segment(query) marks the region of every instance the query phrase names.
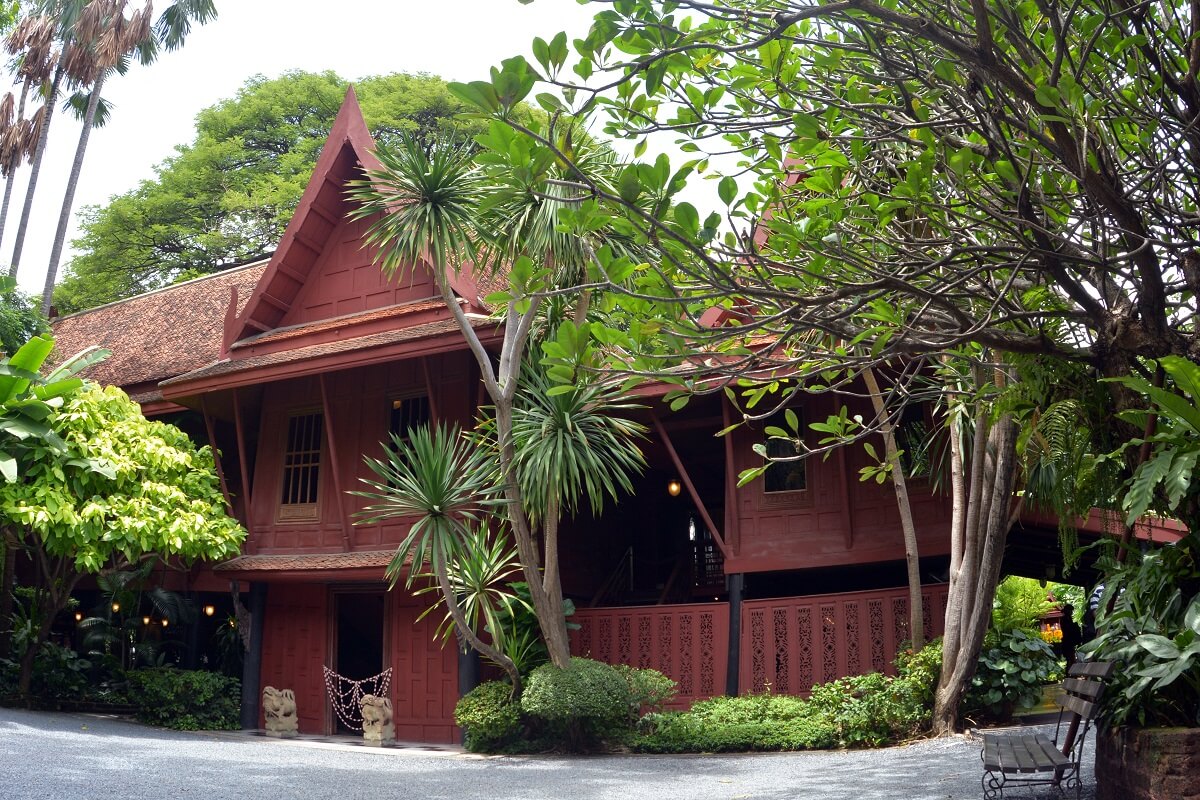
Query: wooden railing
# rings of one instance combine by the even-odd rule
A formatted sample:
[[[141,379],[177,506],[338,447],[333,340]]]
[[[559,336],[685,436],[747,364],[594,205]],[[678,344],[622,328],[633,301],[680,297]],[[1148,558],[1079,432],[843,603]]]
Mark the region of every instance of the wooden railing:
[[[678,706],[686,706],[695,700],[725,693],[726,684],[729,620],[729,607],[725,602],[698,604],[638,606],[617,608],[581,609],[569,619],[581,627],[572,633],[572,652],[612,664],[625,664],[640,668],[655,668],[673,679],[679,684]]]
[[[892,662],[901,645],[908,640],[908,589],[898,589],[747,601],[742,606],[739,670],[739,694],[769,691],[782,694],[806,695],[813,685],[848,675],[893,671]],[[729,643],[729,605],[713,603],[581,609],[570,619],[581,627],[571,633],[572,653],[611,663],[658,669],[679,683],[678,706],[725,692]],[[924,589],[923,618],[928,638],[942,634],[947,592],[945,584]]]

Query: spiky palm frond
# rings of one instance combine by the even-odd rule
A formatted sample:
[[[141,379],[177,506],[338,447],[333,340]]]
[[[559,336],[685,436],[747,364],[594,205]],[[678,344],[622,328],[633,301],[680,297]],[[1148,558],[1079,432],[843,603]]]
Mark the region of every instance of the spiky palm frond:
[[[380,249],[380,267],[390,275],[428,259],[436,271],[455,268],[474,256],[477,244],[484,238],[477,224],[476,212],[481,196],[481,176],[474,166],[470,143],[451,138],[440,138],[427,147],[414,137],[406,135],[398,138],[393,146],[377,148],[376,153],[383,168],[367,172],[368,180],[352,183],[348,195],[359,205],[349,213],[352,219],[364,219],[378,214],[379,218],[368,229],[364,242]]]
[[[493,530],[488,520],[484,519],[475,527],[467,530],[462,548],[454,553],[447,566],[451,586],[465,618],[472,629],[478,631],[486,630],[492,632],[494,642],[504,650],[502,639],[506,638],[504,619],[512,614],[506,613],[512,603],[524,604],[523,600],[507,588],[509,581],[516,580],[522,570],[515,549],[502,529]],[[448,611],[438,626],[437,635],[447,641],[455,635],[455,623]],[[432,582],[417,589],[414,593],[419,595],[439,591],[438,586]],[[437,604],[426,610],[421,617],[433,612],[441,604]]]
[[[637,407],[621,398],[618,389],[591,382],[582,382],[565,391],[551,382],[540,369],[530,369],[522,376],[523,385],[513,413],[513,431],[518,479],[532,519],[543,520],[551,507],[573,514],[577,512],[581,500],[586,500],[595,514],[600,514],[607,496],[615,501],[621,492],[632,493],[631,476],[641,473],[646,461],[637,441],[645,437],[645,426],[618,414]]]
[[[362,479],[371,490],[352,492],[374,502],[355,515],[360,523],[373,523],[395,519],[412,519],[412,526],[399,545],[387,569],[387,576],[393,587],[404,573],[406,586],[411,586],[425,564],[436,572],[447,568],[478,526],[482,513],[497,502],[494,466],[488,453],[475,446],[458,428],[420,426],[409,430],[406,439],[394,435],[382,459],[366,457],[365,461],[380,480]]]

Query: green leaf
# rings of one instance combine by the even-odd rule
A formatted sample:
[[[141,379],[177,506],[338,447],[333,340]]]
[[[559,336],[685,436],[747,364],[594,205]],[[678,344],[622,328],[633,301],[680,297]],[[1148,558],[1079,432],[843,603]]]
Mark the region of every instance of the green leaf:
[[[737,195],[738,186],[735,179],[729,176],[725,176],[720,181],[718,187],[718,194],[722,202],[730,206]]]
[[[1145,634],[1137,637],[1136,641],[1139,646],[1156,657],[1164,659],[1177,659],[1180,655],[1180,650],[1174,642],[1160,635],[1154,634]]]

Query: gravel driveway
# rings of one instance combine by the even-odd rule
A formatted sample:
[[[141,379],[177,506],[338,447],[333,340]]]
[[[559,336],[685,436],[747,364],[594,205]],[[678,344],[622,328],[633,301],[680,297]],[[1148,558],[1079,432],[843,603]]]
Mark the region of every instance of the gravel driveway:
[[[432,752],[415,748],[375,750],[351,745],[269,740],[237,734],[171,732],[98,716],[33,712],[0,708],[0,796],[3,800],[98,798],[268,798],[371,798],[443,800],[674,800],[955,800],[981,797],[979,745],[960,736],[881,750],[709,756],[478,757],[453,751]],[[1011,792],[1015,798],[1051,798],[1057,792]],[[1084,798],[1091,798],[1091,767],[1087,767]]]

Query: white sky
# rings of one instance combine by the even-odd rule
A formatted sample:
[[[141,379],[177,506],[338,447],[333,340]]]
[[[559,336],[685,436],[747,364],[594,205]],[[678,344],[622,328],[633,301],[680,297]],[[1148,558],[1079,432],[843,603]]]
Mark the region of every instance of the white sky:
[[[488,68],[517,53],[530,55],[529,46],[536,35],[548,39],[562,29],[570,39],[584,36],[599,6],[581,6],[572,0],[540,0],[525,6],[514,0],[270,0],[217,0],[219,18],[192,33],[182,50],[164,55],[151,68],[135,67],[106,86],[104,96],[116,106],[108,125],[93,131],[75,203],[76,210],[87,204],[101,204],[153,175],[152,166],[172,154],[174,146],[192,141],[196,112],[234,94],[249,76],[261,73],[272,77],[292,68],[313,71],[331,69],[347,79],[394,72],[429,72],[450,80],[485,79]],[[56,111],[18,277],[23,289],[40,296],[65,185],[78,134],[79,123]],[[15,190],[0,254],[0,263],[8,264],[24,194],[24,169]],[[77,234],[73,223],[68,241]]]

